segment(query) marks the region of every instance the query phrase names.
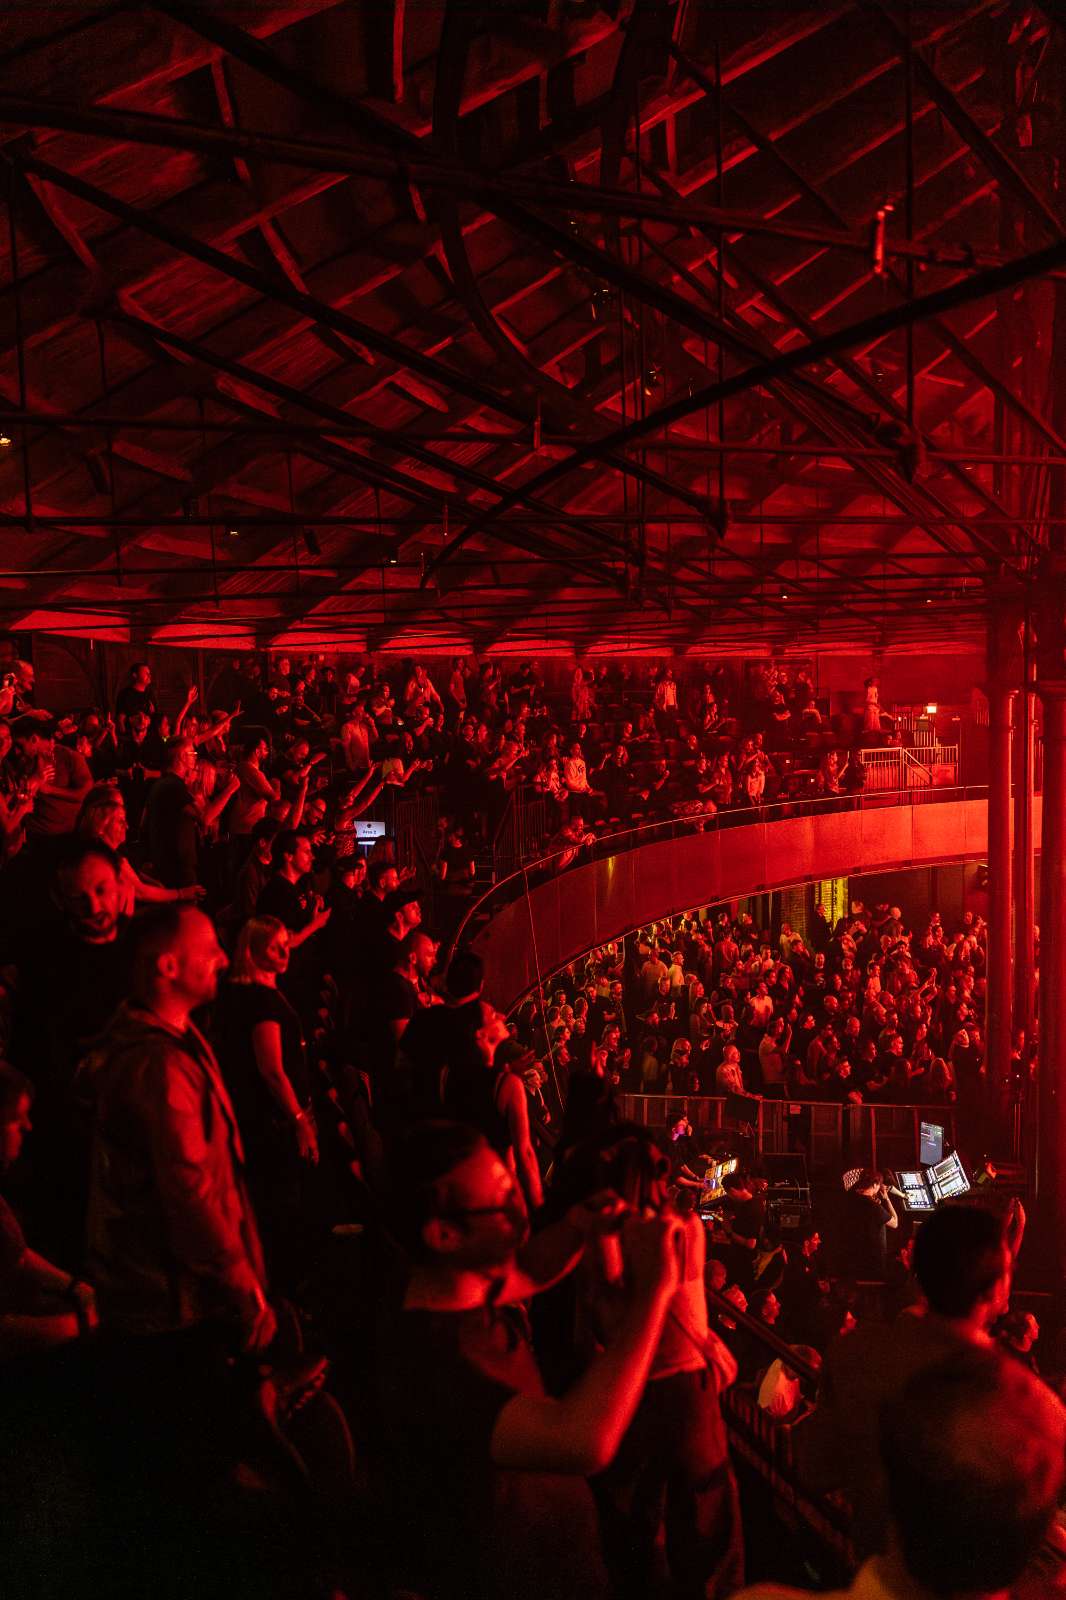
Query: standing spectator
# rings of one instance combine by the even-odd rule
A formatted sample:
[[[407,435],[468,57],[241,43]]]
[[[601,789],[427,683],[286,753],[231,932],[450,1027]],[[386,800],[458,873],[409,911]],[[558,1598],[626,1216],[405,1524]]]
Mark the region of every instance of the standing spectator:
[[[265,1295],[265,1271],[255,1222],[244,1180],[244,1151],[233,1108],[212,1050],[191,1019],[193,1011],[215,998],[218,977],[228,964],[209,918],[191,907],[173,906],[146,916],[137,936],[132,995],[83,1069],[82,1086],[92,1106],[93,1146],[89,1211],[89,1260],[104,1325],[130,1333],[160,1333],[219,1319],[245,1348],[264,1349],[274,1335],[275,1319]]]
[[[491,1146],[517,1176],[528,1210],[538,1211],[543,1202],[542,1179],[530,1135],[527,1101],[522,1078],[510,1069],[505,1052],[511,1041],[505,1016],[483,998],[479,1001],[480,1019],[471,1039],[473,1049],[455,1051],[446,1069],[443,1082],[443,1106],[446,1115],[479,1130]]]
[[[54,721],[25,713],[11,727],[14,750],[14,766],[19,784],[19,793],[33,798],[33,809],[25,824],[28,837],[49,838],[73,832],[81,803],[92,785],[92,774],[84,757],[66,744],[56,742]]]
[[[78,817],[77,835],[87,840],[99,840],[114,853],[118,864],[120,895],[120,914],[125,917],[133,916],[138,902],[146,904],[171,902],[176,900],[195,901],[204,898],[204,889],[197,884],[184,888],[170,889],[144,879],[133,868],[124,854],[128,825],[125,803],[120,789],[113,782],[94,785],[85,798]]]
[[[251,834],[256,824],[265,819],[269,807],[278,803],[282,791],[278,781],[267,777],[262,768],[269,755],[269,745],[261,730],[253,730],[246,735],[236,769],[239,784],[229,820],[229,832],[235,836],[246,836]]]
[[[884,1281],[887,1267],[887,1229],[898,1230],[899,1220],[891,1195],[899,1192],[889,1189],[878,1172],[864,1171],[848,1194],[843,1229],[843,1258],[846,1275],[857,1280]]]
[[[154,874],[165,886],[172,888],[191,887],[199,881],[199,810],[189,784],[194,776],[196,761],[195,748],[190,740],[178,738],[169,741],[164,751],[164,773],[149,790],[147,816],[149,860]]]
[[[152,673],[147,663],[139,662],[130,667],[128,683],[118,691],[115,702],[118,731],[120,735],[125,734],[134,715],[144,715],[150,720],[157,715],[158,707],[152,687]]]
[[[275,917],[283,923],[290,933],[290,949],[296,949],[327,924],[331,913],[310,885],[310,874],[314,863],[311,843],[306,834],[285,830],[275,836],[272,852],[274,871],[262,889],[256,907],[257,917]]]
[[[302,1165],[318,1163],[319,1151],[302,1024],[295,1010],[278,988],[278,979],[289,968],[290,934],[284,924],[272,916],[248,920],[237,937],[229,979],[222,992],[214,1027],[224,1079],[236,1113],[245,1150],[247,1180],[273,1280],[291,1284],[301,1265]]]
[[[971,1206],[944,1207],[922,1224],[914,1246],[914,1274],[925,1301],[924,1315],[904,1313],[890,1326],[867,1325],[835,1343],[828,1351],[822,1397],[812,1441],[811,1464],[816,1480],[828,1488],[845,1488],[854,1506],[853,1537],[857,1551],[864,1556],[883,1549],[888,1507],[885,1482],[877,1457],[877,1420],[881,1406],[896,1404],[910,1378],[946,1359],[956,1361],[974,1348],[990,1349],[989,1330],[1008,1307],[1013,1267],[1024,1229],[1025,1211],[1013,1202],[1005,1224],[988,1211]]]

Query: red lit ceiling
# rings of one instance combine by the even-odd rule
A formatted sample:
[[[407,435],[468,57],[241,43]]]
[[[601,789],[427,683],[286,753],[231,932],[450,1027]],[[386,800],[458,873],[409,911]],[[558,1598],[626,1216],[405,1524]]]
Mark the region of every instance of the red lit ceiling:
[[[686,651],[976,640],[990,604],[1031,588],[1062,540],[1066,417],[1061,370],[1066,197],[1058,191],[1066,97],[1066,5],[1008,3],[775,5],[704,0],[544,0],[540,5],[422,0],[116,4],[74,1],[0,13],[0,418],[1,622],[162,640],[524,649],[551,640],[585,649],[667,646]]]

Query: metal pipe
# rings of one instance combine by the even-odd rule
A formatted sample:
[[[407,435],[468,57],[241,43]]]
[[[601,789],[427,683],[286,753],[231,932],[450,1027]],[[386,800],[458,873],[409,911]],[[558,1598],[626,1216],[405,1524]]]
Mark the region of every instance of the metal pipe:
[[[276,434],[318,441],[331,437],[379,438],[379,426],[354,420],[346,424],[331,423],[323,429],[285,419],[264,417],[262,422],[191,420],[111,413],[90,416],[83,413],[11,409],[0,403],[0,423],[7,427],[31,426],[41,428],[101,430],[116,429],[181,433],[224,433],[238,437]],[[810,458],[899,460],[900,451],[890,447],[793,444],[687,439],[671,435],[669,439],[646,447],[677,453]],[[449,442],[499,447],[510,444],[528,451],[531,445],[528,430],[503,432],[468,429],[398,428],[388,429],[390,439],[418,443]],[[995,451],[930,449],[926,459],[969,464],[989,464],[1066,466],[1066,455]],[[572,435],[542,431],[542,447],[573,445]]]
[[[394,515],[318,513],[296,514],[286,512],[250,514],[235,510],[210,517],[198,515],[129,516],[105,514],[34,514],[31,520],[13,513],[0,513],[0,526],[97,527],[105,528],[206,527],[227,521],[239,528],[287,526],[364,528],[371,533],[377,525],[423,527],[428,525],[426,517]],[[836,526],[919,527],[924,525],[984,528],[1017,525],[1018,518],[990,516],[969,518],[964,515],[911,516],[874,512],[867,514],[828,513],[815,508],[808,512],[739,513],[730,517],[732,524],[747,526]],[[680,528],[704,525],[698,516],[659,512],[644,518],[637,512],[581,514],[582,524],[591,528],[638,524]],[[558,529],[569,515],[562,506],[554,516],[549,513],[509,515],[505,527],[549,526]],[[477,512],[449,512],[449,527],[481,526]],[[1040,515],[1024,518],[1028,526],[1066,526],[1066,516]],[[747,557],[727,548],[722,552],[726,559],[743,559]],[[790,546],[779,554],[793,557],[796,551]],[[845,554],[829,553],[829,559],[843,559]],[[873,551],[878,560],[891,552]]]

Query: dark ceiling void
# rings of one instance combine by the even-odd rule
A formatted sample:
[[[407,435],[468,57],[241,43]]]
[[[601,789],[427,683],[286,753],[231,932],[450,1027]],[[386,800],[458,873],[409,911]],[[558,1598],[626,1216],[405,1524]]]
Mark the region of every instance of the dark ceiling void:
[[[1061,568],[1066,525],[1066,26],[1061,5],[885,3],[734,6],[711,0],[391,5],[322,0],[212,6],[157,0],[152,4],[8,9],[0,33],[0,625],[165,641],[511,650],[551,641],[580,651],[637,648],[707,651],[980,644],[993,609],[1040,598]]]

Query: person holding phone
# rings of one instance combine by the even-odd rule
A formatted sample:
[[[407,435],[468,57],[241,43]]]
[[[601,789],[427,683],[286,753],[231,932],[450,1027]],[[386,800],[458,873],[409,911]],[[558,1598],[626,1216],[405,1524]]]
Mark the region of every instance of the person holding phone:
[[[679,1279],[681,1223],[674,1215],[639,1216],[608,1194],[569,1208],[559,1221],[531,1236],[526,1206],[514,1174],[479,1133],[460,1124],[430,1121],[415,1128],[395,1151],[396,1184],[387,1224],[406,1252],[409,1270],[402,1302],[381,1326],[377,1373],[394,1493],[384,1501],[399,1508],[396,1537],[388,1540],[397,1585],[444,1600],[474,1600],[505,1593],[517,1600],[599,1600],[607,1590],[595,1506],[587,1479],[609,1466],[637,1409]],[[531,1343],[524,1304],[572,1272],[607,1229],[613,1229],[621,1265],[619,1316],[612,1335],[581,1377],[558,1396],[547,1394]]]

